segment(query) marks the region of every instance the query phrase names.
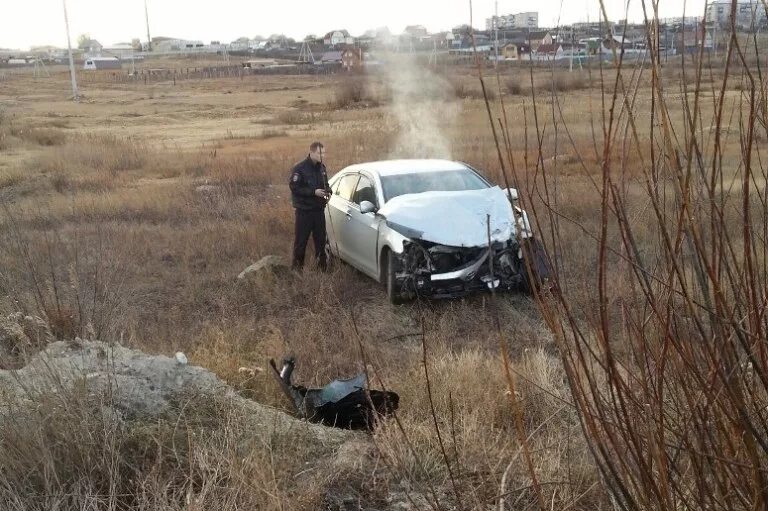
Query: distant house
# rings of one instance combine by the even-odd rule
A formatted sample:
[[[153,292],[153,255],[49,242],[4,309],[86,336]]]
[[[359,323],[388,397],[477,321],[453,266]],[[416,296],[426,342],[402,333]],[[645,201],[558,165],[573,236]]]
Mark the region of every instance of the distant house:
[[[327,33],[323,38],[323,43],[327,46],[335,47],[340,45],[347,44],[354,44],[354,38],[352,38],[347,30],[336,30]]]
[[[543,60],[547,61],[552,60],[558,60],[564,58],[564,52],[562,44],[558,43],[553,43],[549,44],[540,44],[534,53],[534,60]]]
[[[30,47],[30,52],[35,55],[43,59],[54,59],[59,58],[66,55],[66,51],[53,46],[47,45],[42,46],[38,46]]]
[[[94,39],[84,39],[79,42],[78,48],[82,50],[88,54],[100,54],[104,46]]]
[[[330,51],[323,53],[320,59],[316,60],[316,63],[323,65],[342,64],[342,51]]]
[[[175,38],[163,37],[152,37],[152,47],[153,51],[161,53],[166,52],[176,52],[199,51],[203,50],[205,46],[203,42],[199,40],[187,40]]]
[[[699,52],[703,43],[703,50],[705,53],[713,50],[713,35],[711,31],[706,31],[703,35],[701,28],[694,29],[682,30],[676,34],[676,39],[674,43],[678,53],[695,54]]]
[[[500,29],[498,32],[498,37],[500,41],[528,42],[528,31],[520,29],[513,30],[507,29]],[[496,37],[496,33],[494,31],[494,38]]]
[[[84,63],[83,70],[88,70],[120,69],[122,68],[121,62],[118,58],[114,57],[92,57],[86,59]]]
[[[549,31],[510,30],[500,30],[498,34],[499,41],[507,42],[522,43],[529,45],[534,52],[540,44],[551,44],[555,42],[554,38]],[[494,39],[495,39],[496,34],[492,34]]]
[[[512,42],[500,47],[499,58],[506,60],[526,60],[530,58],[531,51],[530,47],[527,43],[519,42]]]
[[[426,37],[427,38],[422,39],[422,42],[433,47],[440,48],[445,48],[450,46],[452,41],[454,37],[452,32],[439,32]]]
[[[606,54],[612,54],[614,49],[619,53],[623,50],[625,53],[629,51],[635,51],[635,46],[631,39],[618,35],[610,35],[610,36],[603,38],[601,44],[601,53]]]
[[[239,40],[241,39],[230,42],[228,46],[229,51],[242,51],[250,49],[250,44],[249,40]]]
[[[361,48],[349,48],[341,51],[341,63],[343,67],[347,70],[357,69],[363,66],[363,54]]]
[[[559,43],[563,50],[563,57],[569,58],[572,56],[586,56],[586,48],[584,45],[577,43],[565,43]]]
[[[108,47],[104,47],[101,52],[106,54],[120,58],[129,58],[135,53],[135,49],[131,43],[119,43]]]
[[[550,45],[554,43],[552,36],[549,31],[532,31],[528,32],[525,38],[529,43],[532,50],[537,52],[539,45]]]
[[[428,36],[428,31],[424,26],[418,25],[414,25],[405,27],[404,33],[414,38],[420,38]]]
[[[490,35],[483,33],[478,32],[474,34],[474,44],[478,46],[483,46],[490,45],[493,41]],[[471,37],[468,41],[469,44],[472,45],[473,40]]]

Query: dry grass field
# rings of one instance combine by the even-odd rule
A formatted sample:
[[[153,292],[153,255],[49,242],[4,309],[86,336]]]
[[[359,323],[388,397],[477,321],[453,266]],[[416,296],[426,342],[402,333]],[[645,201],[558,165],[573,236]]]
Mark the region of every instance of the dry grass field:
[[[626,318],[647,309],[629,261],[636,256],[663,261],[657,215],[648,194],[648,168],[670,167],[669,152],[656,138],[664,123],[651,114],[659,100],[649,68],[629,66],[618,75],[610,68],[573,71],[519,68],[485,76],[506,165],[557,265],[559,287],[571,308],[517,294],[392,306],[378,285],[343,265],[324,275],[311,268],[297,275],[262,274],[243,283],[235,278],[242,269],[267,254],[289,255],[293,225],[287,185],[288,170],[314,140],[324,141],[331,173],[355,162],[400,157],[447,157],[468,162],[502,185],[504,181],[476,69],[456,67],[427,71],[413,64],[396,64],[370,75],[256,76],[143,84],[84,84],[81,102],[68,100],[68,75],[58,71],[43,80],[15,73],[0,84],[0,313],[19,311],[45,318],[57,338],[97,338],[154,353],[186,352],[191,363],[210,369],[248,398],[286,410],[290,409],[266,370],[266,361],[292,351],[299,356],[297,379],[312,386],[361,371],[364,356],[377,380],[401,395],[399,415],[364,442],[359,471],[341,473],[328,469],[306,485],[301,476],[311,455],[286,434],[244,456],[223,447],[238,426],[219,411],[188,412],[155,424],[133,424],[130,431],[108,436],[85,412],[50,412],[62,427],[58,435],[29,432],[42,462],[5,472],[0,494],[10,509],[101,509],[108,504],[114,509],[382,509],[398,494],[404,509],[523,509],[545,507],[555,509],[609,509],[618,503],[587,439],[601,437],[582,413],[591,401],[576,399],[569,385],[576,377],[569,339],[580,338],[600,352],[609,333],[619,339],[643,328]],[[717,143],[723,171],[719,190],[739,191],[745,151],[743,134],[749,97],[745,74],[732,76],[721,92],[723,69],[704,72],[696,95],[701,113],[688,132],[692,79],[682,76],[679,61],[661,69],[669,123],[685,168],[690,131],[697,133],[705,160]],[[764,222],[765,175],[756,170],[752,180],[760,199],[747,206]],[[720,220],[735,234],[744,223],[743,209],[726,208]],[[0,360],[0,368],[20,367],[35,348],[27,346]],[[638,361],[635,345],[616,341],[614,357]],[[607,159],[619,201],[605,202]],[[89,445],[61,453],[50,445],[56,442]],[[724,125],[712,129],[717,104],[724,104]],[[180,422],[182,448],[160,455],[161,447],[177,442]],[[632,226],[634,253],[627,251],[625,223]],[[94,470],[119,465],[130,477]],[[674,188],[674,174],[668,170],[660,191]],[[764,247],[746,248],[765,261]],[[660,199],[674,211],[676,195]],[[424,360],[429,371],[432,399],[427,392]],[[767,137],[755,132],[755,151]],[[508,356],[513,389],[503,366]],[[0,463],[10,463],[12,455],[0,452]],[[0,430],[0,446],[13,435]],[[610,210],[620,221],[603,222]]]

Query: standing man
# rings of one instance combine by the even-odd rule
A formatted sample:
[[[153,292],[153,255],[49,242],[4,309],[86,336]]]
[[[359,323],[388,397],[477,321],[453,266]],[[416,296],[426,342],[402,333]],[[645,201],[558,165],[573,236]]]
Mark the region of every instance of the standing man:
[[[310,146],[310,152],[306,159],[298,163],[292,168],[289,186],[292,194],[292,204],[295,209],[295,235],[294,239],[292,269],[299,269],[303,267],[305,252],[310,234],[313,238],[316,260],[320,269],[325,271],[327,267],[327,257],[325,252],[326,236],[326,228],[324,210],[330,195],[327,178],[326,169],[323,160],[325,152],[323,144],[319,142],[313,142]]]

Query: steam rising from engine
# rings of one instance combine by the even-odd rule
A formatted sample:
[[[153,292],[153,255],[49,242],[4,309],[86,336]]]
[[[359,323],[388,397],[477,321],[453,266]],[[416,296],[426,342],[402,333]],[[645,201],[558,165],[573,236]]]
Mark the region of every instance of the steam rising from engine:
[[[389,158],[439,158],[452,159],[451,143],[445,133],[447,128],[453,125],[459,114],[459,105],[455,100],[451,84],[444,78],[431,71],[423,63],[417,62],[416,57],[409,54],[390,54],[384,57],[382,73],[392,104],[392,112],[395,118],[397,134]]]

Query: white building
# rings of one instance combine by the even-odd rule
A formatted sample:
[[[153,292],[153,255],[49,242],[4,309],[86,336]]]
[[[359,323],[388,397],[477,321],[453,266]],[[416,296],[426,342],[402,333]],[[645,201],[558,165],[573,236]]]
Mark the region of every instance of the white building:
[[[702,17],[698,16],[688,16],[684,17],[675,17],[659,18],[659,24],[662,25],[672,26],[689,27],[695,27],[699,25],[703,19]]]
[[[323,43],[327,46],[334,46],[345,44],[349,45],[353,45],[355,41],[346,30],[335,30],[337,31],[332,31],[326,34],[323,39]]]
[[[502,29],[538,28],[538,12],[526,12],[504,15],[498,17],[494,16],[486,19],[486,30],[493,30],[497,28]]]
[[[736,5],[735,20],[735,24],[737,28],[744,29],[765,25],[768,21],[765,10],[760,0],[738,0]],[[723,27],[730,26],[731,20],[731,0],[713,0],[707,7],[705,17],[706,22]]]
[[[85,60],[83,68],[85,70],[118,69],[122,68],[120,60],[116,57],[90,57]]]
[[[159,53],[186,52],[205,51],[205,46],[203,42],[199,40],[187,40],[174,38],[159,37],[153,38],[152,45],[152,50]]]
[[[238,40],[231,42],[228,46],[228,51],[243,51],[247,50],[251,48],[249,40]]]
[[[617,24],[612,22],[606,23],[604,21],[592,22],[580,21],[582,22],[575,22],[571,24],[571,29],[576,32],[587,33],[594,35],[601,34],[612,33]]]
[[[108,47],[103,47],[102,53],[110,56],[114,56],[123,59],[127,58],[130,59],[136,52],[133,46],[129,43],[119,43]]]
[[[251,39],[248,43],[248,48],[252,50],[258,50],[265,49],[268,45],[268,41],[263,40]]]

